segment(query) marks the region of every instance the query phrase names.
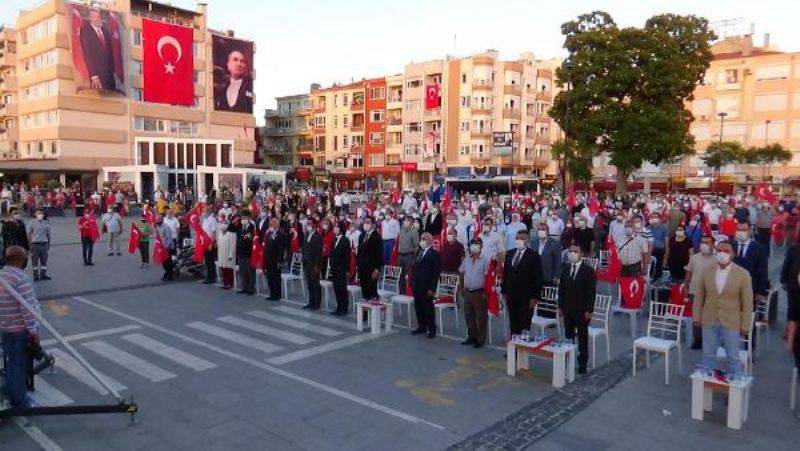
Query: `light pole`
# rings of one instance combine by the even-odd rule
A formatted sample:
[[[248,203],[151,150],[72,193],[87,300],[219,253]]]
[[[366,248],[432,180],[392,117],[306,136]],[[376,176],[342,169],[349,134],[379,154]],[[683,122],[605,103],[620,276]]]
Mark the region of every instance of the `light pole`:
[[[719,143],[722,144],[723,140],[724,125],[724,121],[728,114],[725,112],[722,112],[718,113],[718,117],[720,117],[720,126]]]
[[[765,122],[764,145],[765,149],[768,145],[768,128],[771,122],[771,120],[766,120]],[[765,165],[763,168],[763,175],[765,179],[768,174],[769,174],[769,167]]]

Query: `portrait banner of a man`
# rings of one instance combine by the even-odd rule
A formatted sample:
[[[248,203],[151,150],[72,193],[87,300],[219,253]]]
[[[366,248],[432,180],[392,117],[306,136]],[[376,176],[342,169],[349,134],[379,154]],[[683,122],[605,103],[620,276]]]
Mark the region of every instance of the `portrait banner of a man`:
[[[115,91],[126,95],[126,82],[122,41],[127,36],[122,15],[118,12],[83,5],[69,4],[68,9],[71,25],[71,39],[76,88],[79,91],[88,89],[102,91]]]
[[[253,42],[235,39],[213,34],[212,43],[214,98],[214,110],[219,111],[227,111],[245,113],[252,113],[254,100],[253,85]]]

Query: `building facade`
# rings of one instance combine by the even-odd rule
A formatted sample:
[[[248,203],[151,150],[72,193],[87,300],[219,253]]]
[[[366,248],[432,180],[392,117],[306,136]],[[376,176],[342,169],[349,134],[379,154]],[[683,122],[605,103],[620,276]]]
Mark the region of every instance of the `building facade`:
[[[262,130],[261,154],[264,164],[278,170],[292,172],[295,166],[300,165],[302,157],[308,160],[313,149],[312,131],[310,125],[311,116],[310,99],[309,94],[298,94],[300,95],[286,96],[276,98],[276,109],[265,111],[265,126]]]
[[[17,107],[16,70],[17,51],[16,32],[11,26],[0,26],[0,159],[13,158],[19,154],[19,139]]]
[[[17,142],[7,131],[4,147],[9,149],[0,165],[7,181],[21,179],[37,186],[54,179],[64,184],[79,182],[86,188],[97,187],[103,181],[99,176],[125,179],[145,194],[157,188],[170,189],[182,186],[215,187],[235,176],[221,174],[241,165],[253,164],[255,148],[255,122],[253,114],[214,110],[212,37],[216,35],[232,38],[233,32],[220,33],[207,28],[207,5],[199,3],[195,12],[152,1],[138,0],[121,0],[101,4],[102,10],[118,13],[123,22],[111,36],[120,40],[125,83],[124,92],[93,89],[79,89],[73,55],[75,36],[69,3],[63,0],[48,0],[30,9],[20,11],[16,24],[16,78],[5,81],[17,106]],[[143,73],[142,25],[144,18],[192,28],[194,83],[194,105],[184,106],[145,102],[143,98]]]

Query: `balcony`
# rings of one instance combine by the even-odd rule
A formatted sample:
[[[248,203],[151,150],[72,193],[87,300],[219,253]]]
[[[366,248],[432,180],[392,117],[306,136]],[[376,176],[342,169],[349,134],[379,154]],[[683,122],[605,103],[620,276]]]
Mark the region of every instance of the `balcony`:
[[[508,95],[521,96],[522,94],[522,87],[519,85],[504,85],[504,94]]]
[[[264,129],[265,136],[286,136],[295,134],[299,133],[299,129],[294,128],[272,127]]]
[[[364,126],[363,124],[355,125],[355,124],[350,126],[350,131],[355,133],[359,133],[364,132]]]
[[[519,120],[521,116],[520,113],[520,109],[518,108],[504,108],[503,111],[503,118],[506,119],[515,119]]]
[[[493,82],[491,80],[487,80],[475,79],[472,86],[474,91],[475,90],[492,90],[493,86]]]
[[[307,144],[305,145],[298,145],[297,148],[297,152],[300,153],[309,153],[314,151],[313,145]]]
[[[0,84],[0,92],[12,92],[17,90],[17,82],[16,77],[12,76],[6,76]]]
[[[17,116],[18,112],[18,106],[14,102],[10,104],[0,104],[0,117],[9,116],[14,117],[12,116]]]
[[[536,157],[532,159],[532,163],[534,167],[543,169],[545,168],[549,165],[550,161],[548,158],[542,157]]]
[[[491,115],[492,113],[491,107],[487,106],[475,106],[471,108],[471,113],[474,115]]]
[[[483,163],[488,163],[491,159],[491,154],[488,152],[484,152],[482,153],[470,153],[470,159],[472,162]]]
[[[402,117],[393,117],[388,119],[388,125],[392,126],[396,126],[400,125],[400,127],[403,123],[403,121]]]
[[[326,109],[326,105],[325,104],[321,104],[313,107],[312,110],[313,113],[324,113]]]
[[[552,101],[552,92],[546,91],[540,91],[536,93],[536,100],[543,101]]]
[[[359,145],[353,145],[352,147],[351,145],[349,152],[352,153],[356,153],[360,154],[363,153],[363,146]]]
[[[471,138],[474,139],[491,139],[492,135],[490,131],[480,130],[471,133]]]
[[[0,68],[11,67],[15,67],[17,60],[16,53],[4,52],[0,57]]]
[[[353,111],[363,111],[364,107],[364,102],[362,101],[352,101],[350,105],[350,110]]]
[[[537,135],[534,140],[535,144],[542,145],[550,145],[551,143],[550,137],[546,135]]]

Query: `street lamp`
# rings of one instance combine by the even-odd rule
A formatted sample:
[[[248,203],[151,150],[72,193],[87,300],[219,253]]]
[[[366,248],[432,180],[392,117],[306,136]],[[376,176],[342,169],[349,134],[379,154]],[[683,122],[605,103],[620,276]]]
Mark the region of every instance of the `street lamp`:
[[[764,145],[767,146],[768,142],[768,128],[771,123],[771,120],[766,120],[765,123],[765,135],[764,133],[765,140]]]
[[[574,62],[568,60],[564,62],[564,66],[567,72],[566,87],[567,96],[564,125],[564,152],[562,152],[560,159],[560,167],[561,189],[562,196],[566,194],[566,153],[569,147],[569,138],[568,134],[570,117],[570,92],[572,88],[571,80],[569,71],[573,69],[575,66]]]
[[[718,117],[720,117],[720,130],[719,143],[721,144],[723,141],[724,121],[725,117],[727,117],[728,114],[725,112],[722,112],[718,113]]]

